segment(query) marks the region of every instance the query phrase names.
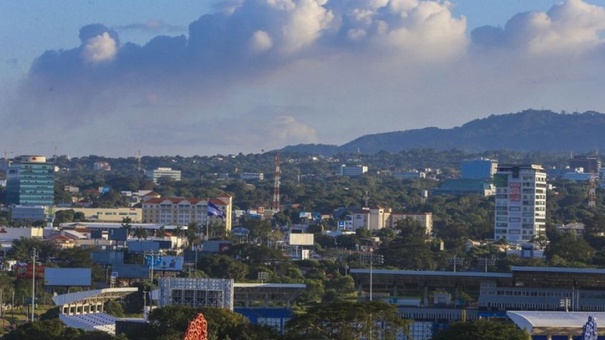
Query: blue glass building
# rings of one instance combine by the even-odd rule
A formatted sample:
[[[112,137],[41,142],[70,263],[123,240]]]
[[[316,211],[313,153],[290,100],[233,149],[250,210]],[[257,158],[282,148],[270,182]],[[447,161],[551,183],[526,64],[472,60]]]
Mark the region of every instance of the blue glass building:
[[[6,196],[7,204],[22,205],[51,206],[54,204],[54,165],[46,162],[46,157],[42,156],[24,156],[10,165],[7,172]]]

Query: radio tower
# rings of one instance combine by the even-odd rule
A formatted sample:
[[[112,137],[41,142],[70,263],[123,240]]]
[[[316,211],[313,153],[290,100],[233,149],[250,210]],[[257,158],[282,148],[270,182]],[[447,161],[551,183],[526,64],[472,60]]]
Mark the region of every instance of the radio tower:
[[[136,171],[138,176],[142,175],[143,173],[141,161],[141,153],[140,148],[135,155],[136,161]]]
[[[278,152],[277,155],[275,159],[275,163],[274,186],[274,191],[273,196],[272,207],[273,213],[275,213],[279,211],[280,207],[280,181],[281,177],[280,162],[280,155]]]

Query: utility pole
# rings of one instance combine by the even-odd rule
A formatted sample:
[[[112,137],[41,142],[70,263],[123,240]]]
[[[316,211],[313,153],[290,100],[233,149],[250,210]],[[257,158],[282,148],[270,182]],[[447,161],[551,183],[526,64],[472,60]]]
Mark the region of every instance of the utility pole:
[[[372,249],[368,254],[363,254],[360,256],[362,262],[368,262],[370,266],[369,285],[369,300],[373,302],[373,268],[374,264],[382,265],[384,262],[384,256],[379,254],[375,255]]]
[[[457,270],[457,266],[462,264],[464,263],[464,259],[459,257],[453,256],[455,257],[449,258],[448,259],[448,263],[453,265],[454,272],[458,271]]]
[[[31,309],[32,313],[31,314],[31,322],[34,322],[35,316],[35,285],[36,269],[37,249],[33,247],[32,252],[32,292]]]

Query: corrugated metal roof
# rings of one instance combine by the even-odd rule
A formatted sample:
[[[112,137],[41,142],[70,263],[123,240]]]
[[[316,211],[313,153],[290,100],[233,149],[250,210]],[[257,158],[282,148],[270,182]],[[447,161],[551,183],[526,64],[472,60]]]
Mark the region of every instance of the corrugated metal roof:
[[[539,327],[541,329],[546,329],[550,328],[562,331],[581,331],[582,328],[587,321],[589,316],[594,317],[598,323],[601,320],[605,320],[605,312],[565,312],[543,311],[508,311],[507,315],[519,328],[524,329],[531,333],[535,333]]]
[[[109,299],[118,298],[129,294],[138,291],[138,288],[134,287],[127,287],[123,288],[111,288],[92,290],[71,293],[59,295],[53,297],[53,302],[58,306],[72,303],[89,299]]]

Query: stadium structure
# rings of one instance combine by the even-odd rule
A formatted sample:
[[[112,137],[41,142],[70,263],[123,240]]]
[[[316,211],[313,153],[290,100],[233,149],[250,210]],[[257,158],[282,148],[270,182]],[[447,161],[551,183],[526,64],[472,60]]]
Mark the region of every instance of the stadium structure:
[[[111,288],[83,291],[58,295],[53,297],[53,301],[60,309],[59,319],[68,326],[88,330],[90,331],[95,330],[103,331],[113,335],[116,333],[116,318],[104,312],[104,306],[107,301],[124,298],[125,296],[138,291],[138,288],[128,287],[126,288]]]
[[[514,321],[520,329],[527,329],[534,340],[559,339],[570,339],[581,335],[583,325],[589,316],[599,320],[605,320],[605,269],[549,267],[529,267],[513,266],[510,272],[466,272],[366,269],[351,269],[350,273],[354,278],[360,299],[384,301],[396,305],[401,316],[414,321],[410,328],[410,335],[416,340],[430,339],[434,332],[453,322],[491,318]]]

